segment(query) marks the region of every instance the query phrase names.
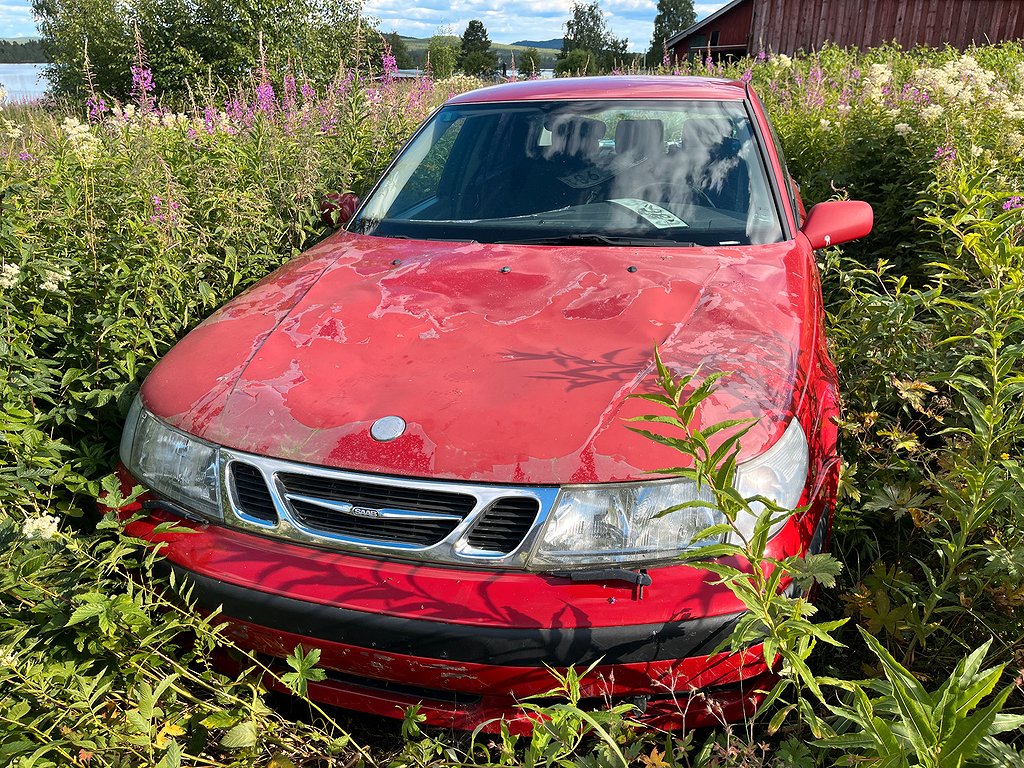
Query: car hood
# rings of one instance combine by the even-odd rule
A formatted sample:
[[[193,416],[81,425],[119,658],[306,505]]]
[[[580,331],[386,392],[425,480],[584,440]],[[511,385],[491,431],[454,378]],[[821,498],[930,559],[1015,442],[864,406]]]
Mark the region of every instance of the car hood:
[[[145,406],[169,424],[213,443],[256,454],[352,470],[482,482],[550,484],[639,480],[656,468],[681,464],[680,454],[627,430],[624,419],[657,409],[629,394],[656,391],[654,348],[675,372],[731,372],[699,412],[697,427],[739,417],[758,420],[744,439],[741,458],[755,455],[773,442],[790,416],[802,386],[801,349],[808,349],[814,311],[808,253],[797,241],[745,248],[686,249],[488,245],[386,239],[340,232],[304,254],[224,306],[173,348],[147,378],[142,393]],[[374,421],[399,415],[408,425],[399,438],[380,443],[369,434]]]

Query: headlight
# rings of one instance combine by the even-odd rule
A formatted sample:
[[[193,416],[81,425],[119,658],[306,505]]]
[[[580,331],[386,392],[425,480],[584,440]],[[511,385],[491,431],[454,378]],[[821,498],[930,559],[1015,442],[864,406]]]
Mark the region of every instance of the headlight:
[[[792,510],[798,506],[807,480],[808,464],[808,448],[805,434],[798,420],[794,418],[778,441],[764,453],[737,466],[735,484],[737,491],[747,499],[760,495],[769,499],[782,508]],[[748,540],[753,531],[756,518],[764,509],[762,502],[755,502],[751,504],[753,515],[741,514],[736,523],[736,527]],[[784,518],[772,526],[771,533],[777,532],[785,523]]]
[[[724,516],[713,506],[713,497],[705,486],[698,491],[696,484],[686,479],[621,485],[569,487],[562,490],[530,560],[531,566],[540,569],[557,566],[641,563],[672,558],[693,545],[696,534],[712,525],[724,522]],[[660,516],[661,511],[689,501],[708,501],[708,506],[693,507]]]
[[[688,480],[659,480],[643,483],[565,487],[561,491],[530,558],[530,566],[538,570],[561,567],[625,564],[639,565],[673,558],[687,550],[708,542],[695,541],[696,535],[706,528],[725,522],[725,517],[714,505],[713,496],[708,489]],[[780,439],[767,452],[737,466],[736,487],[746,497],[761,495],[790,510],[798,504],[806,481],[808,462],[807,443],[800,423],[795,418]],[[756,517],[743,513],[736,525],[746,536],[752,531]],[[662,511],[684,503],[708,502],[661,515]],[[755,502],[752,507],[755,514],[763,510],[763,503]]]
[[[137,397],[129,412],[120,446],[121,460],[136,479],[143,485],[164,497],[208,517],[221,518],[219,494],[219,452],[217,448],[166,425],[142,407]]]

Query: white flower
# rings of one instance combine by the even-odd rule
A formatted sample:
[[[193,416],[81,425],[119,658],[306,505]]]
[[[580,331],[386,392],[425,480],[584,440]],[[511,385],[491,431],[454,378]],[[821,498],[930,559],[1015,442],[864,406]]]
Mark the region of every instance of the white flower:
[[[8,139],[15,140],[20,138],[23,134],[22,129],[9,120],[2,120],[4,130],[4,134]]]
[[[984,149],[981,147],[973,144],[970,148],[970,152],[971,156],[976,158],[981,156],[984,152]]]
[[[905,123],[897,123],[894,127],[894,132],[900,136],[906,136],[913,132],[912,128],[909,124]]]
[[[62,284],[70,278],[70,274],[68,270],[63,268],[52,268],[47,271],[47,275],[43,282],[40,284],[40,288],[45,291],[52,292],[56,292],[60,290]]]
[[[18,659],[17,655],[14,651],[14,646],[7,646],[0,650],[0,667],[12,668],[16,664]]]
[[[59,531],[59,522],[57,517],[49,514],[45,514],[35,518],[28,518],[24,523],[21,530],[22,535],[29,539],[36,539],[47,540],[55,538]]]
[[[780,54],[774,59],[778,64],[784,68],[788,68],[792,67],[793,61],[788,55],[784,54]]]
[[[831,121],[827,119],[823,118],[820,121],[820,127],[825,130],[828,130],[832,125]]]
[[[20,268],[17,264],[11,263],[5,263],[0,271],[0,289],[7,290],[13,287],[18,281],[20,273]]]
[[[4,103],[7,97],[7,93],[4,87],[0,85],[0,106]]]
[[[98,156],[101,148],[101,141],[91,131],[89,125],[82,123],[73,116],[64,118],[62,125],[74,152],[84,166],[90,166]]]
[[[942,115],[944,111],[943,105],[936,104],[932,104],[921,110],[921,115],[925,120],[930,122],[936,119]]]

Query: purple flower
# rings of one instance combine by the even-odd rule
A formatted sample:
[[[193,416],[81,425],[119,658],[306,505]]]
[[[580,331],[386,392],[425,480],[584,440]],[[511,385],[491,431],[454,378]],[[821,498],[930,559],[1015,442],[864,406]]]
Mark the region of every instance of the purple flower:
[[[956,157],[956,150],[952,146],[944,145],[936,148],[933,159],[943,164],[951,163]]]
[[[19,152],[19,160],[23,162],[29,162],[34,159],[32,155],[25,151]]]
[[[752,69],[748,67],[741,76],[741,81],[745,83],[750,83],[752,79],[753,75]]]
[[[150,94],[154,89],[152,73],[150,69],[141,65],[134,65],[130,67],[132,75],[132,96],[145,112],[150,104]]]
[[[763,49],[758,52],[757,57],[757,61],[764,62],[768,59],[768,53]]]
[[[1020,196],[1015,195],[1009,198],[1003,205],[1003,210],[1008,211],[1016,209],[1024,208],[1024,199]]]
[[[300,91],[304,99],[308,101],[315,99],[316,95],[315,89],[307,83],[304,82],[300,87]]]
[[[261,111],[269,115],[273,115],[277,107],[277,102],[273,86],[269,81],[264,81],[256,88],[257,108]]]
[[[100,97],[91,96],[86,99],[86,103],[88,110],[88,118],[90,123],[96,123],[100,121],[108,109],[104,99]]]
[[[215,132],[215,128],[217,119],[217,113],[212,105],[205,106],[204,115],[204,127],[207,133],[211,135]]]

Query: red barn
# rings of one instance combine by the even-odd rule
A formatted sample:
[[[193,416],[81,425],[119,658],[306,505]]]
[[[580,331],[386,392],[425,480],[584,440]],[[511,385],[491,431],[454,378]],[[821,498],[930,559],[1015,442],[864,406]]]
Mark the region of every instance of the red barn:
[[[741,56],[766,51],[789,54],[820,49],[824,43],[867,48],[895,40],[904,47],[923,45],[938,47],[948,44],[961,49],[973,44],[984,44],[1024,38],[1024,3],[1019,0],[733,0],[701,21],[668,39],[667,44],[675,57],[685,59],[699,51],[709,52],[716,59]]]

